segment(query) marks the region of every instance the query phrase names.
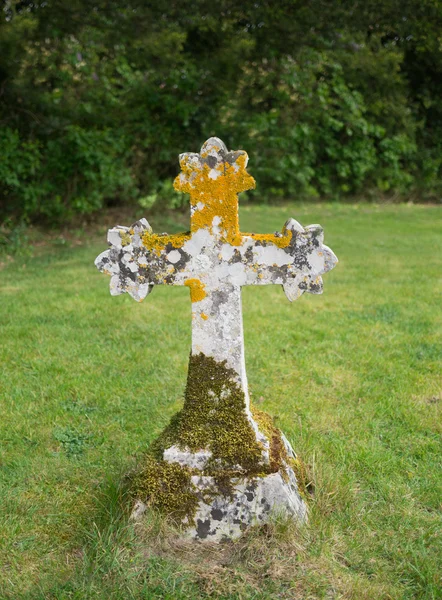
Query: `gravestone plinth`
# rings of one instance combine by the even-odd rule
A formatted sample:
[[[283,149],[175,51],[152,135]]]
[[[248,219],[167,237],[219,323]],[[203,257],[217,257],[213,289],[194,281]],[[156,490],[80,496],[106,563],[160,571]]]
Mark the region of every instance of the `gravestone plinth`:
[[[299,481],[302,466],[289,443],[267,414],[250,407],[245,365],[241,299],[241,286],[280,284],[291,302],[306,292],[322,293],[322,274],[333,268],[337,261],[332,251],[324,245],[322,227],[314,225],[304,228],[294,219],[288,219],[281,232],[270,234],[242,233],[239,228],[238,211],[238,194],[255,186],[254,179],[246,172],[247,155],[244,151],[229,152],[219,138],[210,138],[202,147],[200,154],[187,153],[180,156],[181,173],[175,180],[175,189],[190,194],[191,214],[191,231],[181,234],[154,234],[147,221],[142,219],[129,227],[116,227],[108,232],[110,248],[96,259],[97,268],[111,275],[110,291],[114,296],[126,292],[140,302],[157,284],[182,285],[189,287],[192,306],[192,344],[184,406],[150,448],[146,461],[134,479],[138,500],[133,516],[140,519],[147,505],[156,507],[183,523],[185,534],[193,538],[217,541],[238,536],[251,524],[265,522],[273,511],[285,513],[300,521],[306,520],[307,511]]]

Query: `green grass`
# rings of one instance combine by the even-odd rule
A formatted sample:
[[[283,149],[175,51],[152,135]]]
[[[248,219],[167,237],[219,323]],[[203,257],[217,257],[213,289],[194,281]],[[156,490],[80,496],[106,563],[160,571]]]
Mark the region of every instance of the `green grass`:
[[[319,222],[325,227],[327,242],[341,259],[335,270],[325,276],[324,296],[307,295],[290,305],[279,286],[246,288],[243,295],[248,376],[254,402],[277,417],[277,422],[309,467],[315,487],[308,526],[298,532],[279,522],[228,547],[191,549],[175,540],[153,516],[140,533],[127,525],[122,477],[182,403],[190,341],[190,303],[187,289],[159,287],[140,305],[127,296],[110,297],[107,279],[92,266],[95,256],[106,247],[105,237],[92,236],[81,244],[52,245],[6,265],[0,275],[1,372],[0,475],[0,599],[118,599],[275,598],[442,599],[441,444],[442,367],[441,318],[442,229],[441,208],[427,206],[325,205],[242,208],[241,217],[243,230],[271,233],[292,215],[304,224]],[[150,219],[156,231],[164,230],[162,219]],[[168,222],[169,231],[181,228]]]

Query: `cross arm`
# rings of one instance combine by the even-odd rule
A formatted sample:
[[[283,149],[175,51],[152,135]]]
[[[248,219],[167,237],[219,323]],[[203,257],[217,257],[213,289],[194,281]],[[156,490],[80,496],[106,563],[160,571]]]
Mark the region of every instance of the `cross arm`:
[[[242,253],[247,256],[246,285],[260,284],[265,285],[274,283],[281,284],[288,299],[292,301],[298,298],[305,292],[320,294],[323,290],[322,279],[321,275],[331,270],[339,261],[330,248],[323,243],[324,236],[322,227],[318,225],[311,225],[304,228],[294,219],[289,219],[285,224],[281,232],[269,235],[265,234],[243,234],[242,243]]]
[[[154,285],[160,284],[183,285],[182,278],[177,278],[176,273],[183,265],[185,254],[178,251],[191,236],[187,233],[170,235],[166,234],[154,234],[147,220],[142,218],[130,227],[118,226],[108,230],[109,249],[101,253],[95,260],[95,264],[99,270],[111,276],[110,287],[110,295],[118,295],[127,292],[137,301],[142,301],[152,290]]]

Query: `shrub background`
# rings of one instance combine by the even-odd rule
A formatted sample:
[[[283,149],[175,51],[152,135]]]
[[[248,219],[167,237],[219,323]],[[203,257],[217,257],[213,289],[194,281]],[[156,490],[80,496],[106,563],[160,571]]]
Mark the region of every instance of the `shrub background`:
[[[251,158],[250,171],[259,181],[258,191],[251,193],[253,201],[268,202],[280,198],[304,198],[385,195],[391,198],[441,199],[442,127],[442,51],[440,33],[442,29],[442,5],[435,0],[419,0],[354,3],[334,2],[261,1],[238,3],[227,1],[122,1],[50,0],[43,2],[4,2],[0,23],[0,222],[26,221],[56,223],[116,202],[139,204],[146,208],[167,206],[178,209],[182,202],[169,183],[177,172],[177,153],[197,150],[207,137],[218,134],[232,148],[246,148]]]

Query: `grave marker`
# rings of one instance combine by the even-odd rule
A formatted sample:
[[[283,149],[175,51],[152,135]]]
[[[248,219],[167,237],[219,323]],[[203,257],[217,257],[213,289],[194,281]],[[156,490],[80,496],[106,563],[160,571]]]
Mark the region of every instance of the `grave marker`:
[[[140,302],[152,291],[154,284],[183,285],[189,287],[192,304],[192,344],[184,406],[152,446],[146,465],[136,477],[140,498],[133,516],[139,519],[148,503],[173,514],[185,526],[186,534],[197,539],[219,540],[236,537],[252,523],[264,522],[272,511],[284,511],[300,521],[306,519],[307,511],[296,475],[301,465],[287,440],[265,413],[251,409],[246,377],[241,301],[241,286],[281,284],[289,300],[293,301],[305,292],[322,293],[322,274],[332,269],[338,261],[332,251],[323,244],[323,230],[318,224],[303,228],[295,219],[288,219],[281,232],[271,234],[240,233],[238,213],[238,194],[256,185],[246,170],[248,157],[244,151],[228,152],[223,142],[217,138],[209,138],[202,147],[200,154],[188,153],[180,155],[181,172],[174,182],[175,189],[190,194],[191,214],[191,232],[172,235],[154,233],[146,220],[142,219],[131,226],[112,228],[108,234],[109,248],[94,261],[99,270],[111,275],[110,289],[112,296],[126,292]]]

